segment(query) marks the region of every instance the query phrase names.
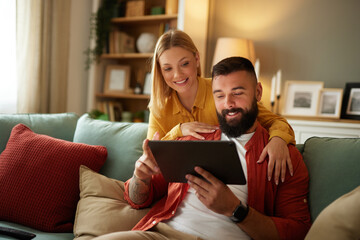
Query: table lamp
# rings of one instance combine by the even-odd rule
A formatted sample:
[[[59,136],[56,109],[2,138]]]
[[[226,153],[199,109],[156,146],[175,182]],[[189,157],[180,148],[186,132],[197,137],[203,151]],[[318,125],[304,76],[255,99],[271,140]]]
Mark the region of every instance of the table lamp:
[[[213,64],[211,65],[214,65],[223,59],[229,57],[235,56],[239,56],[244,57],[248,59],[254,64],[255,64],[256,59],[253,41],[252,41],[248,39],[223,37],[225,38],[218,38],[216,45],[213,60]]]

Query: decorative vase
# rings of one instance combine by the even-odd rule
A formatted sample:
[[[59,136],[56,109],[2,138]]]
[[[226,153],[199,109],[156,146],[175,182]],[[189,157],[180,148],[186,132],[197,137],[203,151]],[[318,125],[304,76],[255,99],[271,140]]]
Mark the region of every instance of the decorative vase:
[[[150,53],[154,51],[154,49],[156,42],[156,38],[154,34],[150,33],[142,33],[137,40],[136,43],[137,48],[140,53]]]

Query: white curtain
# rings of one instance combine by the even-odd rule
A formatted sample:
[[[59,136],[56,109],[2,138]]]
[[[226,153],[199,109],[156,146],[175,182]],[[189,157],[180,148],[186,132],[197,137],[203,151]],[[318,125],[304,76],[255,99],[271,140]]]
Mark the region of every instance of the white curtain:
[[[71,0],[17,0],[17,62],[18,84],[18,113],[53,113],[66,111],[68,66],[69,46],[70,12]]]
[[[0,70],[1,74],[0,81],[0,113],[16,113],[17,93],[16,66],[16,31],[16,1],[8,1],[0,0],[0,26],[2,38],[1,36],[0,41],[0,51],[3,57],[0,60]]]

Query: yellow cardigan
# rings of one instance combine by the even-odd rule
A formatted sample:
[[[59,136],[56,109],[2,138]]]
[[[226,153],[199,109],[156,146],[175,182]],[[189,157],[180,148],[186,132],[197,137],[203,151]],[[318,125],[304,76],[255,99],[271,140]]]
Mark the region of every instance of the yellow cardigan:
[[[155,132],[158,132],[161,140],[172,140],[183,135],[180,128],[180,124],[183,123],[195,121],[207,123],[213,125],[218,125],[218,121],[212,91],[211,79],[207,79],[198,77],[199,84],[196,98],[191,112],[187,111],[180,102],[175,91],[172,94],[166,103],[165,108],[163,109],[160,117],[156,117],[152,114],[150,109],[149,125],[147,137],[148,139],[152,139]],[[269,131],[270,139],[275,136],[280,137],[288,143],[295,144],[294,134],[293,130],[286,120],[266,109],[263,105],[258,103],[258,107],[259,111],[257,119],[263,127]]]

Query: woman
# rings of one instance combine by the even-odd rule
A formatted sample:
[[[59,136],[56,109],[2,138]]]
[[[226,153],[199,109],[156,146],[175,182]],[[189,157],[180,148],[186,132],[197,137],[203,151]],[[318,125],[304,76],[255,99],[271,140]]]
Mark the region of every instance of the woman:
[[[191,38],[185,33],[179,30],[170,30],[162,35],[157,42],[154,53],[152,68],[152,92],[149,107],[150,111],[149,126],[147,137],[150,140],[157,131],[161,140],[170,140],[182,136],[191,135],[200,139],[203,138],[197,133],[205,133],[213,131],[217,128],[218,122],[211,87],[211,79],[207,79],[200,77],[201,73],[199,53]],[[287,146],[288,142],[295,144],[294,134],[292,129],[285,119],[274,114],[258,103],[259,114],[257,118],[261,125],[269,131],[270,135],[270,141],[263,151],[259,159],[259,163],[263,162],[266,156],[269,155],[268,174],[268,178],[270,181],[275,164],[275,173],[274,178],[277,185],[281,170],[281,180],[284,181],[287,163],[292,176],[292,166]]]

